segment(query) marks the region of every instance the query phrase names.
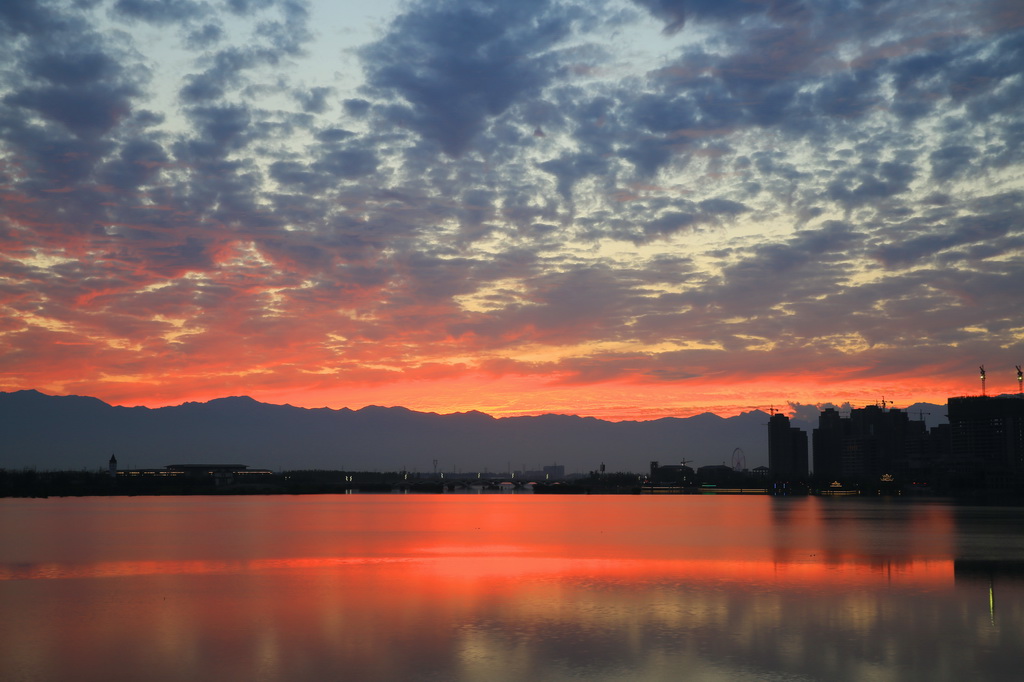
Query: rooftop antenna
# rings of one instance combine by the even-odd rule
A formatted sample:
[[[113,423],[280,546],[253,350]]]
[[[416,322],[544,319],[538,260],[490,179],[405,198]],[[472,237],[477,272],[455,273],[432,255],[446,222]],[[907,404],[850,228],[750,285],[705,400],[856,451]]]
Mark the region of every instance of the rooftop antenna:
[[[986,374],[985,370],[984,365],[979,366],[980,378],[982,386],[982,397],[986,396],[986,388],[985,384],[986,380]]]
[[[1018,391],[1019,395],[1024,394],[1024,372],[1022,372],[1021,364],[1014,367],[1016,368],[1018,385]]]

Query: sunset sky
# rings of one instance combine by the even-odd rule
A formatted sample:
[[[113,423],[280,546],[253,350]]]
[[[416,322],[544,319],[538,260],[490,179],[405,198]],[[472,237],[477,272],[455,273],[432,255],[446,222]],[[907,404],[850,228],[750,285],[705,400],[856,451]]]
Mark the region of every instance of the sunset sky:
[[[898,406],[981,392],[978,365],[986,365],[989,394],[1017,392],[1015,365],[1024,362],[1024,7],[1020,0],[411,0],[59,0],[6,0],[0,11],[0,389],[95,396],[113,404],[160,406],[233,395],[307,407],[394,405],[435,412],[479,410],[498,416],[555,412],[619,419],[648,419],[712,411],[724,416],[773,405],[892,401]]]

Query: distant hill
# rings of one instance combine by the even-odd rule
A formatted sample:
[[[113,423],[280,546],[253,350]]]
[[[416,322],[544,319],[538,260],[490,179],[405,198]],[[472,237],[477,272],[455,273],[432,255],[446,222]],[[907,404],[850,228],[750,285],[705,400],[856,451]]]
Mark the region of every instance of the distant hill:
[[[310,409],[261,403],[247,397],[232,397],[157,409],[111,406],[96,398],[73,396],[48,396],[33,390],[0,394],[0,468],[52,470],[100,469],[114,453],[122,468],[161,467],[168,464],[226,462],[276,469],[320,469],[433,471],[435,458],[438,469],[445,472],[531,470],[554,464],[564,465],[567,473],[588,472],[605,464],[607,471],[647,472],[651,460],[674,464],[685,458],[693,467],[731,462],[734,449],[742,449],[748,469],[767,464],[767,414],[758,410],[725,419],[709,413],[687,418],[669,418],[640,422],[614,422],[564,415],[495,418],[477,411],[444,415],[416,412],[400,407],[366,407],[359,410]]]

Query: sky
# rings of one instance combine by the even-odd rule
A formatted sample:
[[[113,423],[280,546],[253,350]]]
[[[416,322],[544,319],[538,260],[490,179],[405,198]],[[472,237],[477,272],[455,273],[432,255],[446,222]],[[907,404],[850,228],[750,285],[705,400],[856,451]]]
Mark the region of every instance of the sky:
[[[117,405],[164,406],[234,395],[305,407],[399,406],[443,413],[478,410],[497,416],[562,413],[626,420],[842,403],[902,405],[981,393],[979,366],[986,366],[988,394],[1018,392],[1015,366],[1024,362],[1024,6],[1017,0],[456,0],[347,2],[288,0],[7,0],[0,10],[0,390],[89,395]]]

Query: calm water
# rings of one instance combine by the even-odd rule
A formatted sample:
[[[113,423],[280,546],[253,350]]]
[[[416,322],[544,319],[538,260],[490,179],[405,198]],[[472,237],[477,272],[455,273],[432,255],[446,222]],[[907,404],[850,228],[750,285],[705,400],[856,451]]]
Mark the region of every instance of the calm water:
[[[722,680],[1024,680],[1024,510],[884,500],[755,497],[453,495],[0,499],[0,679],[5,680]]]

